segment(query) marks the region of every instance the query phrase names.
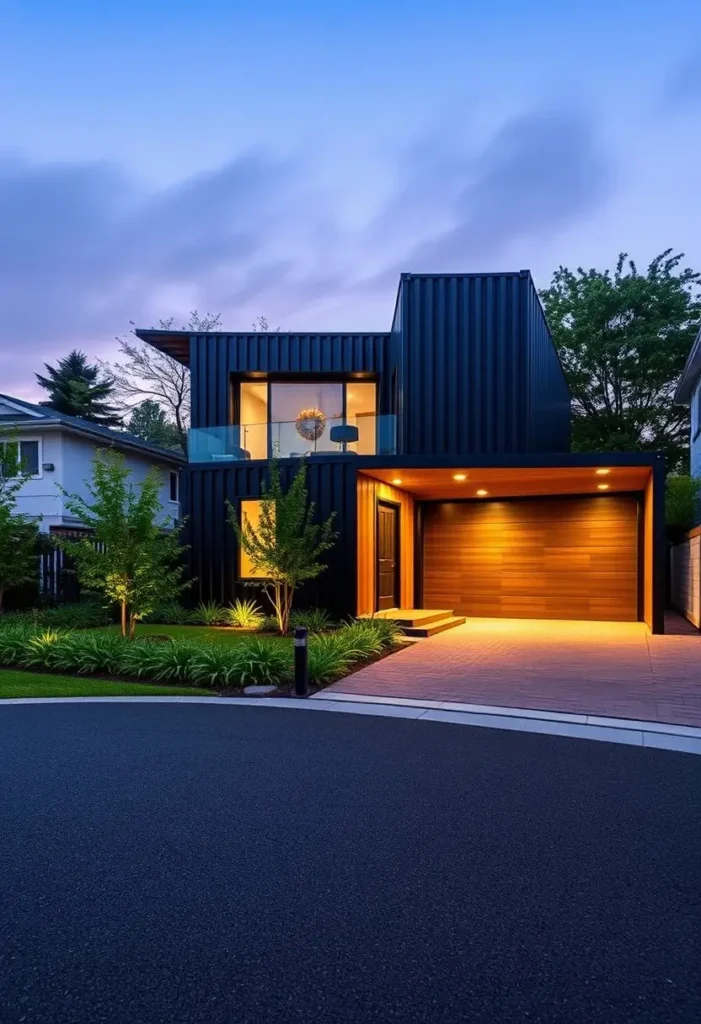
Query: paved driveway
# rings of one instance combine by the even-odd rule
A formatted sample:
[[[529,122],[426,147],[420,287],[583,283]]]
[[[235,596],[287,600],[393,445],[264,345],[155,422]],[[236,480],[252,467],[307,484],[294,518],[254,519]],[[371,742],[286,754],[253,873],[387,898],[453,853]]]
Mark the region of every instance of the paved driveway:
[[[524,1024],[666,1024],[699,1020],[701,989],[698,954],[701,824],[701,757],[665,751],[404,720],[267,708],[200,705],[87,704],[0,707],[2,918],[0,933],[0,1018],[4,1024],[250,1024],[456,1024]]]
[[[331,687],[332,692],[421,699],[580,713],[701,726],[701,636],[680,617],[669,616],[670,634],[653,637],[643,623],[625,623],[471,618],[464,625],[411,645],[406,649],[352,675]]]

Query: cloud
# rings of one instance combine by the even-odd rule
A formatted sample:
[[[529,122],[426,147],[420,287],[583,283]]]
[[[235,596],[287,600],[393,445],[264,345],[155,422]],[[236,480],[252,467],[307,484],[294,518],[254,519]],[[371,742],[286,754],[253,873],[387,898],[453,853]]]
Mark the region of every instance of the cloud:
[[[597,146],[592,123],[580,114],[555,112],[534,112],[513,119],[504,124],[483,149],[464,163],[462,184],[452,201],[452,225],[435,237],[417,246],[412,253],[412,264],[417,271],[467,269],[495,269],[495,260],[502,259],[517,242],[536,246],[597,208],[608,196],[612,183],[612,168]]]
[[[581,111],[539,110],[509,118],[481,145],[456,144],[451,154],[442,149],[426,152],[411,174],[403,177],[393,197],[369,228],[368,248],[412,225],[413,242],[357,285],[362,289],[383,288],[402,271],[425,272],[451,272],[510,269],[528,266],[545,244],[583,218],[596,213],[614,192],[615,167],[598,142],[593,120]],[[526,263],[515,264],[525,254]]]
[[[302,213],[313,209],[313,201],[297,165],[258,152],[240,155],[218,170],[198,175],[170,188],[150,193],[115,167],[101,163],[67,164],[35,164],[12,157],[0,158],[0,289],[0,390],[11,390],[11,381],[33,381],[33,369],[40,369],[41,358],[29,366],[28,352],[42,350],[42,359],[62,354],[68,345],[84,346],[92,354],[112,341],[114,334],[126,328],[130,319],[148,324],[173,312],[186,312],[191,302],[215,308],[209,298],[230,303],[245,296],[247,281],[251,300],[295,274],[291,260],[279,257],[279,251],[295,251],[291,235],[303,251],[306,227]],[[184,299],[180,310],[159,306],[167,295],[169,303],[179,291]]]
[[[693,105],[701,102],[701,47],[688,54],[673,67],[666,80],[662,93],[662,106],[665,111]]]
[[[581,112],[540,110],[510,118],[481,143],[439,133],[419,139],[395,156],[397,171],[394,187],[363,228],[341,228],[344,197],[317,186],[309,172],[314,163],[278,159],[265,152],[242,153],[220,168],[190,178],[166,189],[150,191],[116,167],[105,163],[39,164],[0,155],[0,390],[31,395],[35,370],[75,346],[110,358],[114,335],[125,331],[130,319],[149,327],[161,317],[184,315],[191,307],[221,313],[224,326],[244,330],[259,313],[284,329],[388,329],[399,272],[516,269],[514,251],[532,252],[604,203],[611,192],[614,175],[610,160],[600,150],[592,121]]]

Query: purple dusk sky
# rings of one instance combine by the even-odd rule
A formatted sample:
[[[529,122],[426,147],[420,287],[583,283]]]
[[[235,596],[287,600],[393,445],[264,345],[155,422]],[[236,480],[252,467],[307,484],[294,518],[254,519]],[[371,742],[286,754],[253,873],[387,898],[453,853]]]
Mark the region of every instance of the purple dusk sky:
[[[258,314],[286,330],[387,330],[400,271],[531,270],[542,287],[559,264],[611,267],[622,249],[642,265],[667,246],[686,252],[685,263],[701,270],[701,5],[690,0],[572,4],[542,0],[526,5],[507,0],[478,5],[461,0],[338,0],[334,4],[303,0],[189,0],[0,0],[0,391],[31,399],[41,398],[33,373],[74,347],[109,360],[116,354],[115,336],[191,310],[220,312],[224,328],[247,331]]]

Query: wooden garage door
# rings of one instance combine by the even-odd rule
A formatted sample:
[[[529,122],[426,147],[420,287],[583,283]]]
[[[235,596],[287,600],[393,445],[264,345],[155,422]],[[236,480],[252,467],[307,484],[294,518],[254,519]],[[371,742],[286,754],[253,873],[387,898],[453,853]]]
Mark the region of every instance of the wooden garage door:
[[[423,607],[448,608],[466,616],[586,619],[631,621],[638,619],[638,505],[635,498],[615,495],[586,498],[427,504],[424,512]]]

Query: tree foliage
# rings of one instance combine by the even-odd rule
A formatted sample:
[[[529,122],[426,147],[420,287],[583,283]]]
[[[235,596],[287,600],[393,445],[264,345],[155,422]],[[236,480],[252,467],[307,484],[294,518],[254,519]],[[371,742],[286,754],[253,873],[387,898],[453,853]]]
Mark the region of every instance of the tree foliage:
[[[262,489],[259,522],[255,527],[245,514],[240,525],[235,508],[228,502],[228,517],[239,544],[249,557],[255,573],[263,578],[261,584],[264,592],[272,604],[280,631],[287,632],[296,589],[306,582],[319,576],[327,567],[320,557],[332,548],[338,536],[333,530],[334,512],[322,524],[314,523],[315,505],[309,502],[306,481],[306,463],[301,461],[288,489],[283,490],[278,461],[274,458],[269,465],[269,481]]]
[[[17,498],[26,478],[19,456],[19,446],[13,437],[5,434],[0,437],[0,615],[3,611],[5,593],[11,589],[36,579],[38,569],[37,558],[37,546],[38,524],[36,519],[17,511]]]
[[[115,392],[115,383],[110,376],[102,373],[99,366],[88,363],[86,354],[74,349],[65,357],[59,360],[56,367],[44,364],[48,375],[35,374],[37,381],[49,394],[49,399],[40,404],[64,414],[82,418],[109,427],[121,425],[121,417],[116,407],[109,402]]]
[[[147,399],[133,408],[128,424],[128,429],[130,433],[149,443],[163,447],[178,450],[182,447],[176,423],[169,421],[163,408],[155,400]]]
[[[113,379],[117,396],[130,407],[135,401],[153,400],[165,410],[167,419],[173,422],[178,435],[179,446],[183,452],[187,452],[187,434],[190,412],[190,369],[163,352],[146,343],[118,338],[123,362],[103,364]],[[190,313],[189,321],[179,328],[175,327],[175,317],[159,321],[158,329],[165,331],[177,329],[199,334],[217,330],[220,326],[220,315],[206,314],[202,316],[195,310]],[[136,326],[132,323],[132,334]]]
[[[162,506],[159,500],[161,477],[155,467],[136,487],[130,482],[131,473],[121,455],[111,451],[100,451],[94,460],[91,481],[86,481],[89,498],[65,492],[67,508],[91,534],[78,542],[60,538],[57,542],[74,560],[79,581],[86,590],[100,593],[110,601],[120,604],[122,635],[133,637],[137,621],[154,610],[157,604],[176,597],[184,588],[179,533],[182,526],[167,518],[159,521]]]
[[[691,529],[696,523],[699,517],[699,501],[701,497],[701,479],[692,477],[688,475],[669,475],[666,482],[665,505],[665,519],[667,526],[685,530]]]
[[[664,452],[671,470],[684,467],[688,449],[689,411],[674,405],[673,394],[701,321],[701,302],[699,296],[699,273],[680,266],[684,254],[674,254],[670,248],[653,259],[644,273],[639,273],[635,263],[622,252],[614,272],[578,269],[575,273],[561,266],[555,273],[550,287],[540,294],[572,394],[573,406],[573,449],[583,451],[643,450]]]

